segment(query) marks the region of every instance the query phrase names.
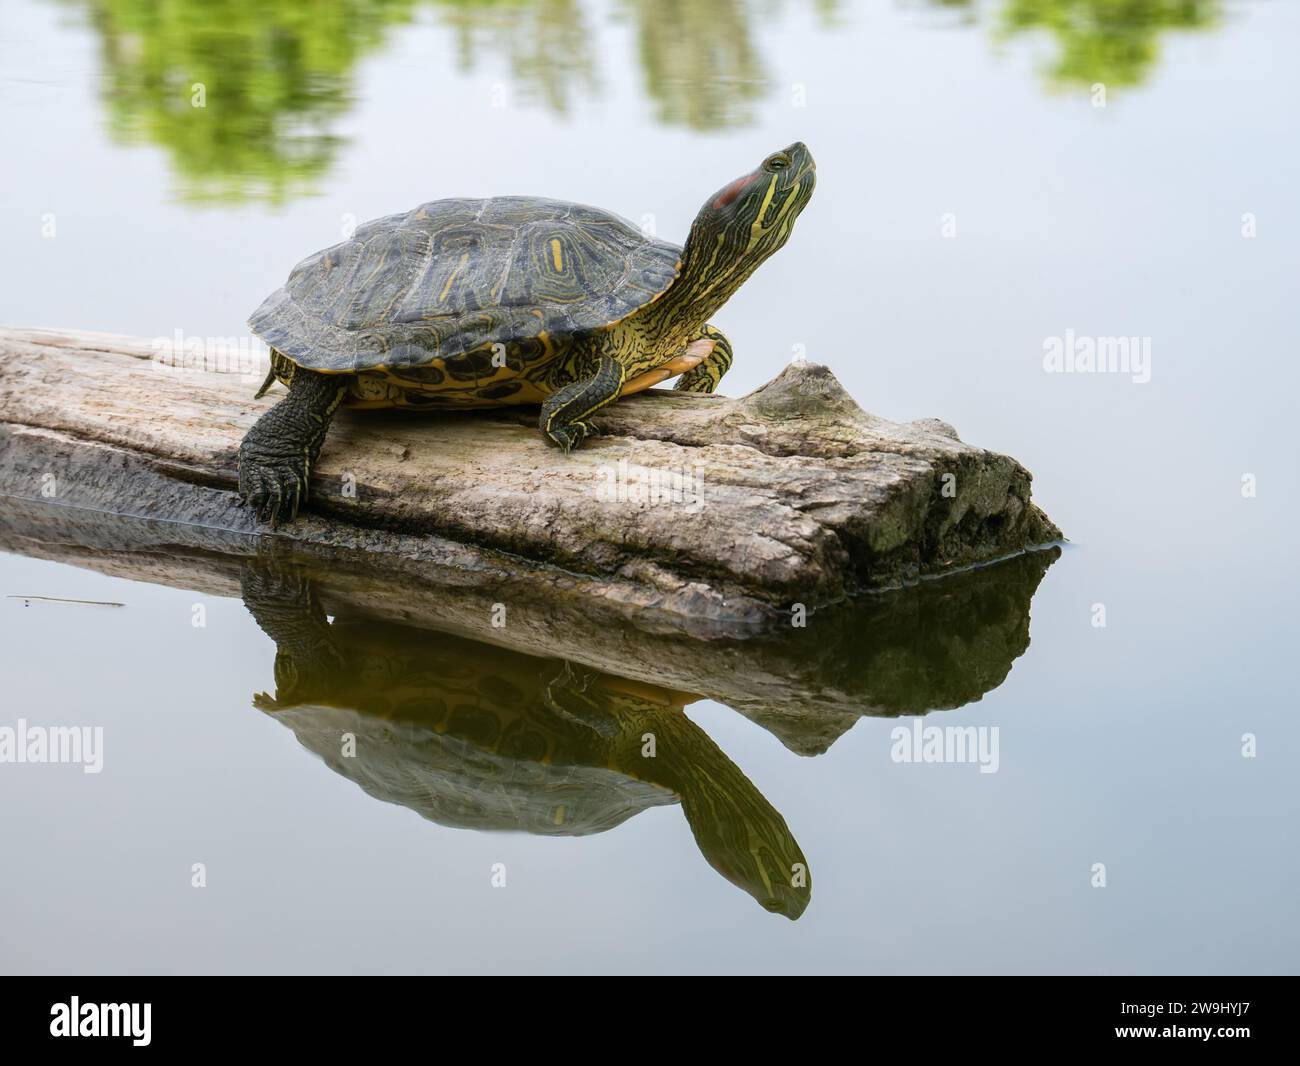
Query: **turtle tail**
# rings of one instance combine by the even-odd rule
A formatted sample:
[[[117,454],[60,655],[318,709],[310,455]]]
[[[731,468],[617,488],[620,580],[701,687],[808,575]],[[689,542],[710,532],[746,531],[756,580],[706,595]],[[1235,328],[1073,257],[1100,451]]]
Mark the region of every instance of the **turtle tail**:
[[[274,362],[273,361],[266,378],[255,395],[254,399],[260,399],[269,389],[273,385],[277,378]]]

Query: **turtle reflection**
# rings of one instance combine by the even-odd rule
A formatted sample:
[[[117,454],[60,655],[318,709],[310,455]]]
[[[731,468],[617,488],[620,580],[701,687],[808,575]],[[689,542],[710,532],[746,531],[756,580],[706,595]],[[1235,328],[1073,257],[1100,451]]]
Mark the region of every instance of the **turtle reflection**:
[[[812,890],[806,859],[782,817],[683,709],[692,696],[461,638],[359,617],[327,620],[309,580],[296,568],[258,566],[243,570],[243,600],[259,625],[276,642],[275,695],[259,694],[253,702],[293,730],[301,744],[375,798],[408,807],[431,821],[458,828],[513,830],[546,835],[582,835],[609,830],[648,807],[679,802],[701,851],[711,866],[770,910],[796,919],[806,907]],[[344,733],[355,735],[355,754],[342,755]]]

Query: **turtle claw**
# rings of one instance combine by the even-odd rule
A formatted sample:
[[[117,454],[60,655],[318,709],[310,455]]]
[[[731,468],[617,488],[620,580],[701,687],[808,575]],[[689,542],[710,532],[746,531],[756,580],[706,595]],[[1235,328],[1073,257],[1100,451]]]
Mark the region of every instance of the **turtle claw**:
[[[564,451],[566,455],[588,438],[597,435],[596,429],[589,423],[581,421],[576,421],[565,425],[556,425],[547,430],[547,436]]]
[[[262,460],[241,454],[239,474],[240,499],[255,511],[260,522],[268,523],[274,528],[295,518],[306,495],[307,471],[305,460],[283,459]]]

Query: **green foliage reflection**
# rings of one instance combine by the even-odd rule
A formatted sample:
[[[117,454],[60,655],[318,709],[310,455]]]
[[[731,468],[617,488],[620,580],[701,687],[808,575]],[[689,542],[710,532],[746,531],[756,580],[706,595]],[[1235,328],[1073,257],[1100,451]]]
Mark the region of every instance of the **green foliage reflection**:
[[[163,145],[173,160],[183,198],[200,201],[284,200],[309,190],[331,165],[343,141],[335,127],[354,102],[355,66],[385,44],[391,30],[426,15],[445,31],[449,53],[424,56],[433,93],[448,71],[477,74],[501,64],[506,81],[492,88],[504,104],[537,105],[562,116],[602,90],[601,72],[633,56],[640,69],[639,83],[658,123],[709,132],[752,122],[761,103],[790,106],[776,100],[761,35],[783,23],[797,5],[823,27],[833,27],[848,12],[837,0],[609,0],[606,8],[564,0],[63,0],[84,14],[99,36],[104,68],[103,95],[113,134],[125,141]],[[967,25],[994,11],[995,35],[1004,40],[1045,32],[1055,44],[1047,78],[1056,87],[1134,86],[1149,78],[1158,60],[1161,38],[1169,32],[1208,29],[1220,23],[1220,0],[999,0],[987,9],[971,0],[927,0],[931,8],[963,11]],[[596,34],[605,11],[617,21],[619,31]]]
[[[352,104],[351,73],[358,59],[382,43],[390,26],[409,20],[416,0],[332,0],[326,3],[293,3],[253,0],[87,0],[87,15],[100,36],[105,72],[103,92],[114,134],[123,139],[165,145],[181,178],[182,196],[198,200],[240,200],[252,197],[279,202],[307,186],[328,168],[340,142],[331,125]]]

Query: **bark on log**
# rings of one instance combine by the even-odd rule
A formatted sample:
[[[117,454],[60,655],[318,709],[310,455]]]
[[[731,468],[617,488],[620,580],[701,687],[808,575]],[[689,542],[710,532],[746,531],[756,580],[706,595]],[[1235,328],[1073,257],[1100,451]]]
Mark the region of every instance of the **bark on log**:
[[[616,604],[642,627],[670,626],[705,635],[769,619],[798,602],[812,609],[863,590],[888,587],[1058,540],[1061,533],[1030,500],[1030,475],[1016,460],[963,443],[940,421],[895,424],[862,411],[823,365],[793,365],[771,382],[740,400],[653,390],[621,400],[593,419],[603,433],[567,458],[544,442],[528,409],[417,417],[397,412],[341,412],[313,474],[310,510],[279,536],[323,550],[357,549],[398,559],[456,583],[499,581]],[[237,443],[278,394],[257,401],[245,376],[165,366],[151,341],[61,330],[0,329],[0,493],[34,500],[53,489],[60,504],[241,534],[263,532],[235,497]],[[675,473],[682,499],[656,502],[636,498],[636,485]]]

